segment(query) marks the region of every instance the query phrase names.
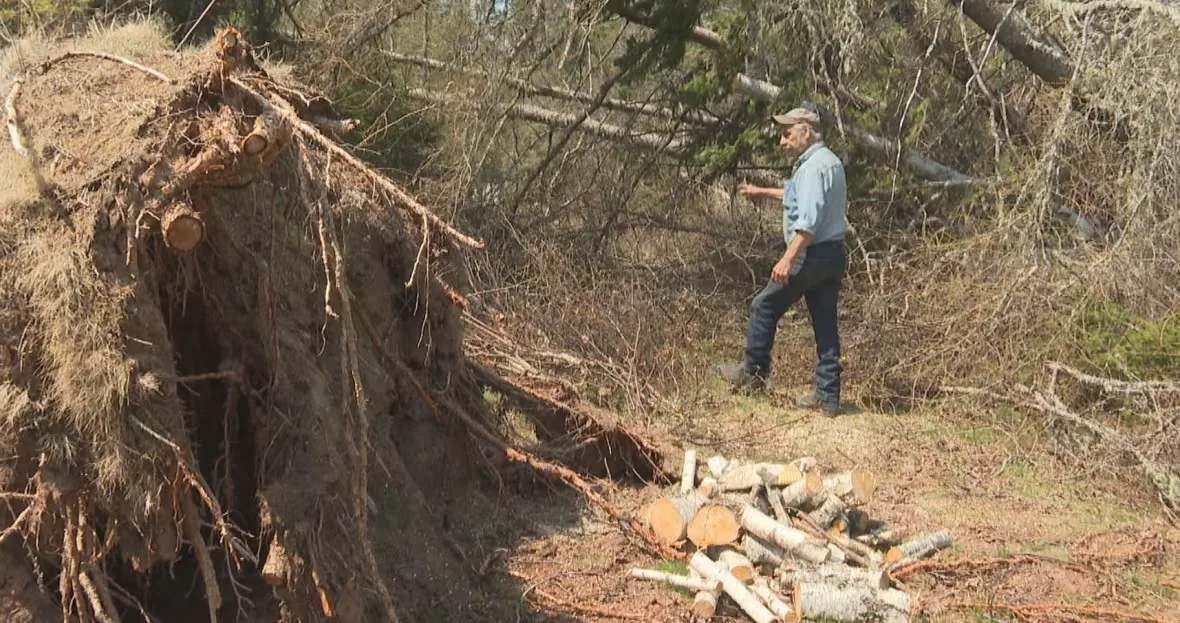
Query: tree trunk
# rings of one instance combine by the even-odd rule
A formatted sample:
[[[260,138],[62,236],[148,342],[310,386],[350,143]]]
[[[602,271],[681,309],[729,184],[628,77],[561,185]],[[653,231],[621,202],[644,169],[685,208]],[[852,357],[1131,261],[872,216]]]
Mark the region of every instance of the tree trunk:
[[[705,502],[705,498],[694,491],[693,493],[673,498],[662,497],[654,502],[649,511],[649,523],[652,531],[659,540],[667,545],[683,540],[686,536],[689,523],[697,515],[698,511]]]

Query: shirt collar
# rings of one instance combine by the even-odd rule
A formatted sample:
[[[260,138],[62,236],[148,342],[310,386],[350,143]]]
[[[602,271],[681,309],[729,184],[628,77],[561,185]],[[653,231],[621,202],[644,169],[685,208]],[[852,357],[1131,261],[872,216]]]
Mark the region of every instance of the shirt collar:
[[[824,146],[823,140],[821,140],[814,143],[805,150],[797,159],[796,166],[804,162],[816,151]]]

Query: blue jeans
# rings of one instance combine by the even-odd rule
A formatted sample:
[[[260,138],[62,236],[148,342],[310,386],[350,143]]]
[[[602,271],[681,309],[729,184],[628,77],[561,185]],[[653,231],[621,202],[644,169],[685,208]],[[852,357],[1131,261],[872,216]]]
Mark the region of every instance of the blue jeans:
[[[749,372],[768,378],[770,374],[771,353],[779,320],[792,305],[802,298],[806,300],[816,341],[817,356],[815,396],[821,400],[840,400],[842,366],[840,360],[840,344],[837,314],[838,299],[847,266],[843,241],[828,241],[808,246],[804,260],[798,272],[790,277],[785,285],[770,281],[753,301],[748,325],[745,365]]]

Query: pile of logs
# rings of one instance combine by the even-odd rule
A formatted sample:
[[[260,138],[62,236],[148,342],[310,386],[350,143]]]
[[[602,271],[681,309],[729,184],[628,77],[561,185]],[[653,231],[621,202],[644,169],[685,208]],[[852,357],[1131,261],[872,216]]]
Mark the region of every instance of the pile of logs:
[[[646,511],[648,526],[659,540],[676,547],[694,548],[686,576],[648,569],[632,569],[627,572],[633,578],[660,581],[695,592],[692,610],[695,618],[710,619],[724,594],[756,623],[782,623],[813,619],[836,621],[909,621],[911,596],[896,586],[890,572],[952,545],[952,534],[944,530],[907,539],[880,521],[871,519],[864,509],[875,493],[876,483],[871,472],[857,469],[825,475],[819,472],[816,459],[807,456],[787,463],[747,462],[715,455],[707,460],[699,480],[696,450],[686,451],[679,491],[656,500]]]

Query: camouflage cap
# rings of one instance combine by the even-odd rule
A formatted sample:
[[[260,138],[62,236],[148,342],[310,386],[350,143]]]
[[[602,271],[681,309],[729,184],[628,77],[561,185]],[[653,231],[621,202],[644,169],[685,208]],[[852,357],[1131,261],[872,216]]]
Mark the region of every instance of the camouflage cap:
[[[807,123],[815,127],[819,126],[821,121],[819,116],[814,112],[805,108],[800,107],[791,110],[784,114],[774,115],[772,118],[776,123],[785,126],[791,126],[800,123]]]

